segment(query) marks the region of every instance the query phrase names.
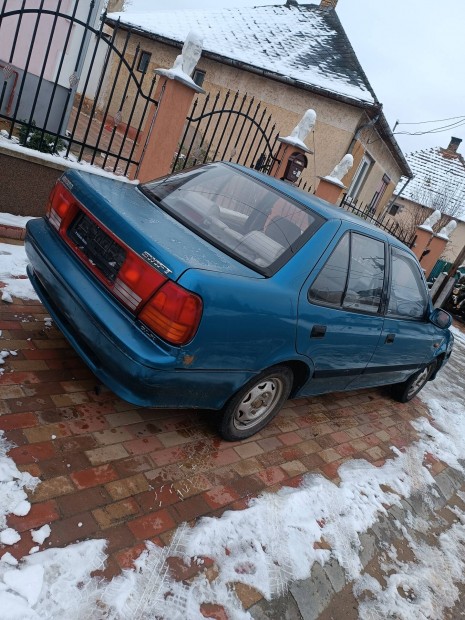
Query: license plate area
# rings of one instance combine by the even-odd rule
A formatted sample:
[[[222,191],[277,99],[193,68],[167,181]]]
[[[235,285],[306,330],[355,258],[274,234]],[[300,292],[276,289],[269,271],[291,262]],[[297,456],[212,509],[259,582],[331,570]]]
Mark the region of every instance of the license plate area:
[[[68,230],[68,237],[74,243],[78,250],[87,257],[91,264],[101,272],[103,276],[113,283],[126,257],[126,253],[124,249],[108,235],[92,220],[85,213],[81,212],[72,223]]]

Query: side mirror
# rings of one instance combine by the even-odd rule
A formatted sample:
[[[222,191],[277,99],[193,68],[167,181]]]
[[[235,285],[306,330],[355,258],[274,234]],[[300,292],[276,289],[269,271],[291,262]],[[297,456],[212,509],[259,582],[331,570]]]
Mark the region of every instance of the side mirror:
[[[440,328],[445,329],[449,328],[452,323],[452,318],[450,314],[444,310],[440,308],[434,309],[429,318],[430,322]]]

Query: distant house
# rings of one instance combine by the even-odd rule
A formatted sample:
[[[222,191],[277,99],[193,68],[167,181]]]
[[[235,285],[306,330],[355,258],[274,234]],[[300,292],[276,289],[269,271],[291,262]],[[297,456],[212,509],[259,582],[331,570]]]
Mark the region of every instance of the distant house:
[[[456,220],[458,225],[452,235],[444,253],[444,258],[449,261],[453,261],[465,244],[465,158],[457,151],[462,141],[460,138],[452,137],[449,144],[446,148],[436,147],[411,153],[406,156],[407,161],[415,177],[405,185],[407,179],[403,178],[396,189],[398,196],[390,206],[386,216],[401,225],[404,230],[408,230],[413,233],[415,226],[422,223],[436,209],[443,213],[441,219],[434,228],[435,233],[452,219]]]
[[[3,69],[5,80],[3,93],[0,99],[0,114],[7,118],[13,116],[19,119],[31,119],[39,126],[54,132],[66,127],[74,92],[86,58],[86,53],[91,37],[81,26],[64,16],[69,16],[84,23],[88,22],[92,26],[98,25],[105,0],[64,0],[60,3],[55,0],[25,3],[20,0],[4,0],[0,10],[0,69]],[[70,97],[70,88],[73,92]]]
[[[388,125],[379,102],[354,52],[335,11],[337,0],[322,0],[320,4],[298,5],[295,0],[288,0],[286,4],[248,8],[152,12],[146,15],[128,12],[108,14],[107,23],[115,28],[116,38],[123,44],[127,31],[134,33],[124,54],[130,64],[133,60],[137,44],[141,51],[135,67],[136,72],[171,67],[189,30],[198,31],[204,37],[204,50],[193,77],[208,92],[237,90],[242,94],[247,93],[263,103],[272,115],[282,136],[287,136],[307,109],[312,108],[318,113],[315,134],[307,139],[308,146],[314,151],[307,174],[314,186],[318,175],[328,175],[346,152],[354,155],[354,166],[344,180],[350,197],[373,213],[382,211],[402,175],[410,177],[411,171]],[[133,94],[129,88],[122,112],[124,122],[129,112]],[[116,89],[125,93],[125,84],[121,80]],[[120,112],[113,105],[109,114]],[[108,83],[116,76],[114,70]]]

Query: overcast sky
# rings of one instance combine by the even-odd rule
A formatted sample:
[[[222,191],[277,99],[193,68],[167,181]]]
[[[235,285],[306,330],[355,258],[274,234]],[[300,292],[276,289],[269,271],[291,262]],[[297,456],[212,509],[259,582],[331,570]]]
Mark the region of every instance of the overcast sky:
[[[400,124],[462,117],[461,119],[417,125],[399,124],[395,132],[410,132],[427,131],[461,121],[461,126],[451,127],[442,132],[416,136],[395,134],[405,153],[436,146],[447,146],[452,135],[464,139],[459,151],[465,153],[465,0],[449,0],[441,2],[434,0],[339,0],[337,10],[340,19],[374,90],[384,107],[384,111],[392,129],[397,119]],[[127,11],[144,11],[245,6],[284,4],[284,0],[189,0],[129,0]]]

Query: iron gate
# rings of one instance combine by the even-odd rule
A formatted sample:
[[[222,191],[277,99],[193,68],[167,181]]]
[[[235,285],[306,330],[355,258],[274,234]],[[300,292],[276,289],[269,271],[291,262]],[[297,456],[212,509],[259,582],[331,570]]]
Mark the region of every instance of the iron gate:
[[[0,126],[5,136],[32,148],[79,161],[83,160],[119,174],[128,174],[140,163],[135,158],[136,141],[146,120],[150,104],[156,105],[153,95],[157,77],[148,76],[148,67],[142,62],[140,46],[133,47],[130,31],[123,32],[118,21],[113,29],[105,26],[106,11],[101,17],[99,24],[97,13],[101,2],[74,0],[69,10],[61,10],[68,2],[57,0],[55,10],[44,8],[45,0],[37,0],[37,8],[26,8],[26,0],[0,0],[0,67],[3,71],[3,82],[0,75]]]
[[[209,94],[205,97],[199,112],[199,98],[195,99],[187,121],[183,136],[173,162],[172,171],[176,171],[191,167],[197,164],[218,160],[234,162],[269,173],[273,163],[276,159],[274,154],[279,146],[277,130],[271,116],[261,102],[256,103],[253,97],[227,91],[222,98],[220,91],[214,97]]]

